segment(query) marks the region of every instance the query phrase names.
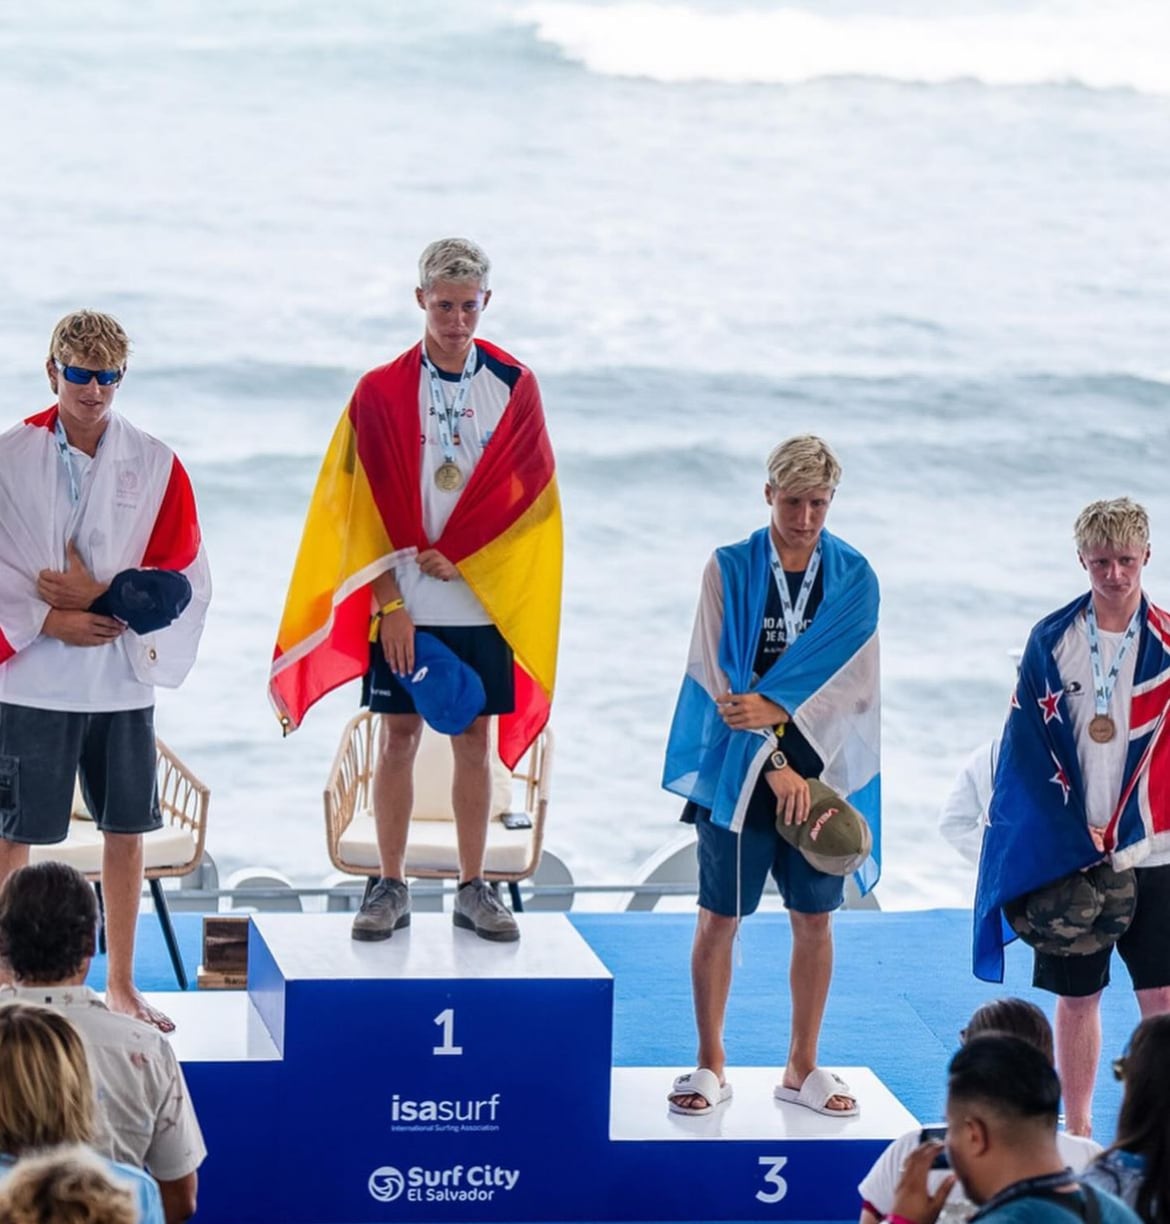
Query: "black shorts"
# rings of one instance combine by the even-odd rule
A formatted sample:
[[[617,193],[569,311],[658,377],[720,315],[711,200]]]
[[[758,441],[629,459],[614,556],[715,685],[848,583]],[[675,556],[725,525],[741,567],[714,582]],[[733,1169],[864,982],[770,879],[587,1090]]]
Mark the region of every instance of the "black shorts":
[[[98,828],[103,832],[133,834],[149,832],[163,825],[156,789],[157,764],[152,707],[123,711],[93,713],[46,710],[0,702],[0,839],[27,844],[55,844],[67,838],[76,777],[80,779],[83,796]]]
[[[1170,928],[1170,864],[1146,868],[1138,867],[1135,872],[1137,898],[1134,918],[1116,946],[1128,970],[1134,991],[1170,986],[1170,939],[1166,936]],[[1088,997],[1100,991],[1109,984],[1112,947],[1099,952],[1078,956],[1060,956],[1034,952],[1033,986],[1064,997]]]
[[[494,624],[469,626],[416,626],[416,630],[432,634],[478,674],[484,686],[486,699],[482,715],[494,715],[512,713],[515,705],[513,663],[513,652]],[[378,714],[410,714],[416,712],[413,700],[407,689],[391,671],[379,641],[370,645],[370,665],[363,681],[361,704]]]

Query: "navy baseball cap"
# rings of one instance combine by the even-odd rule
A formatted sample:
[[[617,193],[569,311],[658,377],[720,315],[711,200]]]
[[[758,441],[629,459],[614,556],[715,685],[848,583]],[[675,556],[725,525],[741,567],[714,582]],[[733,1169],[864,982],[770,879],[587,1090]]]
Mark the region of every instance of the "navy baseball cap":
[[[184,575],[175,571],[156,569],[127,569],[114,576],[108,589],[90,605],[89,611],[116,618],[139,635],[155,632],[170,625],[189,604],[192,594],[191,585]]]
[[[413,674],[402,681],[413,701],[418,712],[433,729],[445,735],[457,735],[465,731],[482,711],[486,702],[485,690],[480,676],[438,639],[424,630],[415,633],[415,665]]]

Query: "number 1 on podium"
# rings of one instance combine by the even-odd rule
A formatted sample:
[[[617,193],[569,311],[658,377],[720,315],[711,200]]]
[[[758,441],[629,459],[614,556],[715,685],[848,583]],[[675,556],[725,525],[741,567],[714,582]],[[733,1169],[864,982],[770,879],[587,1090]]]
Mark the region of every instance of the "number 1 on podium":
[[[435,1017],[433,1023],[443,1029],[443,1043],[433,1048],[433,1055],[459,1055],[463,1054],[463,1047],[454,1045],[454,1008],[448,1008]]]

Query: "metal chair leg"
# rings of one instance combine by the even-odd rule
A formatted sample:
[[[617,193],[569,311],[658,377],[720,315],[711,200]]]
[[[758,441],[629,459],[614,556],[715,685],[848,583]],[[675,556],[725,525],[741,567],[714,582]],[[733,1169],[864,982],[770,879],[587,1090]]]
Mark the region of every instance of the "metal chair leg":
[[[151,894],[153,899],[165,942],[167,947],[180,989],[184,991],[188,990],[188,979],[182,961],[176,937],[161,880],[152,877],[149,881]]]
[[[100,881],[96,881],[93,885],[97,902],[99,919],[98,926],[98,951],[104,955],[107,951],[106,928],[104,901],[102,886]]]
[[[518,882],[516,881],[509,881],[509,888],[512,904],[513,912],[518,913],[523,912],[523,905]]]

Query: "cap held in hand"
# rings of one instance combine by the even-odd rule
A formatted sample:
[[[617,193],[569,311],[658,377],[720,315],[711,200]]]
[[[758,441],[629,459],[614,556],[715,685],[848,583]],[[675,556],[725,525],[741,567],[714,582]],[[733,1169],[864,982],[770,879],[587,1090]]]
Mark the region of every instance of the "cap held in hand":
[[[418,713],[434,730],[446,735],[462,734],[482,711],[486,702],[485,690],[480,676],[438,639],[423,630],[415,634],[415,669],[411,676],[403,678],[403,683],[413,700]]]
[[[127,569],[115,575],[106,591],[90,605],[89,611],[114,618],[125,624],[136,634],[144,635],[163,629],[176,620],[192,599],[192,589],[188,579],[180,572],[161,569]]]
[[[858,870],[870,855],[872,848],[872,834],[867,823],[858,811],[837,793],[818,779],[807,779],[810,795],[810,810],[807,820],[800,824],[785,824],[782,816],[777,817],[777,830],[786,841],[797,849],[814,868],[829,875],[847,876]]]
[[[1113,946],[1131,923],[1136,905],[1136,880],[1133,869],[1117,871],[1103,861],[1085,870],[1073,873],[1011,901],[1002,908],[1011,927],[1021,939],[1041,952],[1056,955],[1086,955]]]

